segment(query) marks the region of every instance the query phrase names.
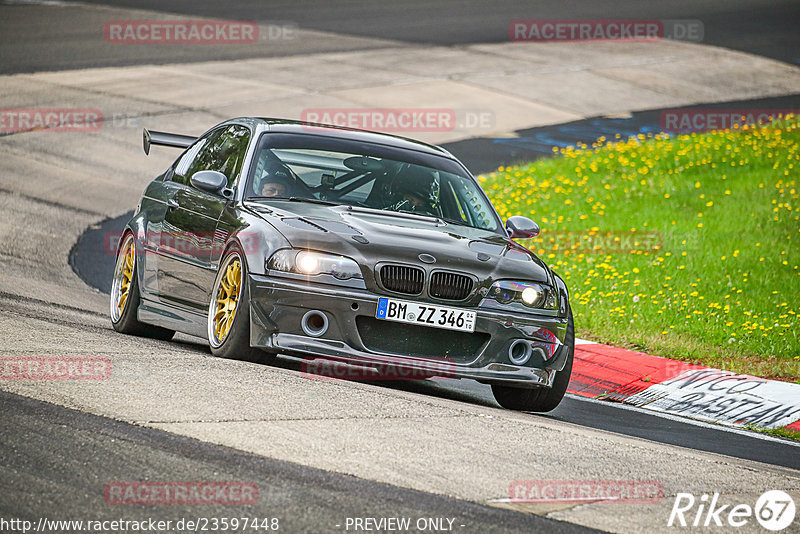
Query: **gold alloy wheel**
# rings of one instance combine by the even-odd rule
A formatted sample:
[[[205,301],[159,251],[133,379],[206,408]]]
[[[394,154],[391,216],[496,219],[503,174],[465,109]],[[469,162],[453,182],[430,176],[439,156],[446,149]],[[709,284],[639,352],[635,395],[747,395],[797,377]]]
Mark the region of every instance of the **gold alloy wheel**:
[[[133,239],[129,237],[126,241],[124,251],[120,260],[115,274],[114,287],[113,317],[116,321],[121,317],[123,313],[130,294],[132,280],[134,268],[134,256],[135,252]]]
[[[242,282],[242,276],[241,261],[237,256],[233,256],[233,259],[227,265],[223,274],[220,279],[216,293],[212,324],[212,329],[215,339],[218,343],[222,343],[229,334],[236,314]]]

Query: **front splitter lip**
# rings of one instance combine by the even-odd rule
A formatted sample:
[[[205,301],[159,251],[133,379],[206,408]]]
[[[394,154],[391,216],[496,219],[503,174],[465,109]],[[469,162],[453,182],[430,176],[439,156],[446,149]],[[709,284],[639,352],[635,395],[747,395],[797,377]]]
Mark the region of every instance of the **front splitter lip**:
[[[441,376],[472,379],[487,383],[501,383],[522,388],[550,387],[555,379],[555,373],[564,367],[568,354],[564,341],[567,326],[565,319],[547,316],[537,317],[477,309],[476,330],[489,334],[491,338],[473,355],[462,358],[457,355],[452,359],[444,352],[441,357],[414,355],[405,352],[381,350],[365,345],[356,325],[357,316],[372,316],[367,310],[377,309],[378,295],[364,288],[337,287],[269,276],[251,274],[249,291],[250,299],[251,346],[308,359],[319,357],[353,364],[363,367],[382,366],[443,369],[442,373],[429,373]],[[554,341],[555,355],[541,365],[528,365],[518,366],[509,361],[504,361],[511,340],[518,338],[536,340],[536,334],[543,327],[557,336]],[[329,318],[329,327],[324,334],[314,336],[302,328],[303,318],[308,311],[319,311]],[[428,335],[436,335],[432,328]]]
[[[270,349],[309,359],[325,358],[363,367],[390,366],[402,376],[402,370],[411,371],[405,375],[412,379],[420,374],[450,378],[465,378],[487,383],[500,383],[526,388],[551,387],[556,373],[551,370],[529,367],[521,367],[500,363],[491,363],[483,367],[466,367],[444,360],[435,360],[424,358],[414,358],[363,352],[341,341],[282,333],[276,333],[271,336],[271,345]]]

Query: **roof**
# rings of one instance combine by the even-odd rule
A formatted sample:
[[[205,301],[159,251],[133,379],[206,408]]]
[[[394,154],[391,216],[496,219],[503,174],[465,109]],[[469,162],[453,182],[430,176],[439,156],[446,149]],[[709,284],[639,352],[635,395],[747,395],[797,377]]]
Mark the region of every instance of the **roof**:
[[[272,118],[243,117],[231,121],[246,122],[254,126],[260,123],[264,125],[272,132],[303,134],[313,134],[360,142],[366,142],[387,145],[455,159],[448,151],[440,147],[400,136],[357,129],[292,120]]]

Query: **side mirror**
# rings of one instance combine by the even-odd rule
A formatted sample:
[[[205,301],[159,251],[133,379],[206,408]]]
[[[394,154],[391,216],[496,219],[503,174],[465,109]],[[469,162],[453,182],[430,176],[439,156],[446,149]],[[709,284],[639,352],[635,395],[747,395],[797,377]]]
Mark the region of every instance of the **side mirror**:
[[[532,238],[537,236],[540,231],[538,224],[529,218],[522,216],[511,216],[506,223],[506,228],[511,238]]]
[[[197,171],[190,179],[190,183],[197,188],[212,193],[226,196],[223,191],[226,187],[228,181],[226,176],[221,172],[209,170]]]

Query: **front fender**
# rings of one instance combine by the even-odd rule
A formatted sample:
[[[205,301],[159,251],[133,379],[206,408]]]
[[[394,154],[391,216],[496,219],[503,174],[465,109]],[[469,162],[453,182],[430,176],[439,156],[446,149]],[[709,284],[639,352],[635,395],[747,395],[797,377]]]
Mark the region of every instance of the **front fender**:
[[[136,269],[141,297],[151,297],[157,293],[157,254],[160,243],[161,222],[165,209],[165,204],[157,198],[153,198],[149,193],[159,184],[152,182],[141,199],[137,210],[126,224],[123,232],[130,232],[134,235],[136,250]]]
[[[229,247],[232,242],[237,242],[244,254],[247,266],[247,271],[252,274],[266,275],[266,261],[278,249],[290,247],[290,243],[280,232],[267,222],[260,218],[243,210],[240,214],[238,227],[230,233],[227,242]]]
[[[554,278],[558,292],[559,304],[559,315],[562,317],[566,317],[569,309],[570,309],[569,298],[569,292],[565,282],[561,277],[554,273],[553,274]]]

